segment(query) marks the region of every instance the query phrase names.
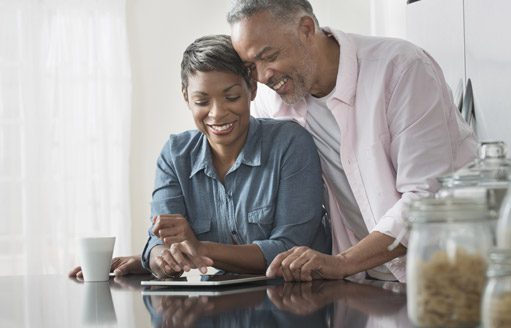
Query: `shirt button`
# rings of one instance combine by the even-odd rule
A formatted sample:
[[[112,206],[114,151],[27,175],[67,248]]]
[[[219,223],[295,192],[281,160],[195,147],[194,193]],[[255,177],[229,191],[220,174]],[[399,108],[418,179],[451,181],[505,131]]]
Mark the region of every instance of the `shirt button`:
[[[236,235],[237,234],[235,230],[232,230],[231,233],[232,235]]]

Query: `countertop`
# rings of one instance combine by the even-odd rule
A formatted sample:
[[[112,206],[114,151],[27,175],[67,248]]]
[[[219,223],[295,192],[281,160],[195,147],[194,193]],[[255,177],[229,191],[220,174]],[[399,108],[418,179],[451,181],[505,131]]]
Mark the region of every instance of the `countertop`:
[[[209,289],[203,293],[183,293],[175,296],[170,292],[159,295],[143,295],[144,288],[140,285],[140,281],[150,279],[148,275],[139,275],[111,278],[109,282],[99,283],[86,283],[60,275],[0,276],[0,327],[204,327],[347,327],[351,328],[366,327],[413,327],[407,317],[405,285],[397,283],[386,283],[368,280],[357,283],[345,281],[316,281],[312,283],[285,283],[280,280],[242,285],[235,289],[221,290]]]

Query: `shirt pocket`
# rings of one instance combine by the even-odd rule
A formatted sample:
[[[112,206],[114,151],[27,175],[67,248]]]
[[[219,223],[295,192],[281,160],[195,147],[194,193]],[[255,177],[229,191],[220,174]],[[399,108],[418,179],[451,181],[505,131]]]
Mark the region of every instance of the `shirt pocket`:
[[[199,219],[196,219],[190,222],[190,225],[195,235],[198,235],[206,233],[210,231],[211,229],[211,224],[212,218],[210,217],[203,217]]]
[[[274,208],[272,204],[267,206],[261,207],[248,212],[247,218],[249,225],[251,231],[258,231],[257,235],[252,239],[258,239],[262,238],[267,239],[270,235],[273,228],[274,220]]]

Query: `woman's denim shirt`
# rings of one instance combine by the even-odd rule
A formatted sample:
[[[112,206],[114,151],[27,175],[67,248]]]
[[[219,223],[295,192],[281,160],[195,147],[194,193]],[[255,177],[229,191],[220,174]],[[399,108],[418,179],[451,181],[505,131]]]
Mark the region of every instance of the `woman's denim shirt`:
[[[157,162],[155,184],[151,206],[151,217],[163,214],[180,214],[186,217],[198,240],[230,244],[255,244],[259,246],[268,266],[276,255],[298,245],[305,245],[326,253],[331,253],[331,238],[323,205],[323,191],[319,158],[312,137],[299,124],[289,121],[280,121],[251,118],[246,142],[235,162],[226,175],[223,183],[219,180],[213,165],[211,150],[206,137],[197,130],[187,131],[170,137],[165,145]],[[143,252],[142,261],[145,268],[149,268],[149,256],[152,248],[163,243],[152,232],[152,226],[148,229],[149,237]]]

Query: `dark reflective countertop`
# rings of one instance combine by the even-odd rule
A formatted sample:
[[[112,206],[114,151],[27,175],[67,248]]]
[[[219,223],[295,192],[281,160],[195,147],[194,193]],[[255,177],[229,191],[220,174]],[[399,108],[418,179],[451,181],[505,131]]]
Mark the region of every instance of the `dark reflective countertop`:
[[[229,287],[187,290],[177,289],[160,292],[150,291],[140,285],[140,281],[150,279],[150,276],[132,276],[113,278],[104,283],[85,283],[59,275],[32,275],[22,276],[0,277],[0,327],[230,327],[412,327],[407,317],[405,285],[397,283],[373,281],[368,280],[357,283],[345,281],[316,281],[312,283],[288,283],[278,280],[262,283],[245,284],[234,288]]]

